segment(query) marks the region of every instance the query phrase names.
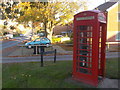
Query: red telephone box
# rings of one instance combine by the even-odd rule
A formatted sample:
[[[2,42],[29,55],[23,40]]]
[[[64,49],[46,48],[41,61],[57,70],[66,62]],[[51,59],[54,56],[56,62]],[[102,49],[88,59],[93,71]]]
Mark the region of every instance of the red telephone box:
[[[97,10],[94,10],[90,11],[86,11],[79,13],[74,16],[74,46],[73,63],[73,79],[81,81],[85,83],[92,84],[90,85],[97,86],[99,82],[103,80],[105,76],[105,61],[106,63],[105,55],[105,51],[106,33],[106,20],[105,15],[101,12]]]

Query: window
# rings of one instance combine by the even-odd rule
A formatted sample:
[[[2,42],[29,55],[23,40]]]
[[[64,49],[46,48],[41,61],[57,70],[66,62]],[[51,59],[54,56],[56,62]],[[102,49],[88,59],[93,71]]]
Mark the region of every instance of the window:
[[[120,31],[118,31],[118,33],[116,35],[116,40],[119,41],[120,41]]]
[[[118,14],[118,20],[120,23],[120,11]]]

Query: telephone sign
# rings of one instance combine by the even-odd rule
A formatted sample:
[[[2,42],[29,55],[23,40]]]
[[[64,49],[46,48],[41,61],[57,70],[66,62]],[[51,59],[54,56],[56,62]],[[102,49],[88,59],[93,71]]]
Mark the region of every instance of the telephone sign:
[[[94,16],[90,16],[86,17],[80,17],[76,18],[77,22],[79,20],[91,20],[95,18]]]

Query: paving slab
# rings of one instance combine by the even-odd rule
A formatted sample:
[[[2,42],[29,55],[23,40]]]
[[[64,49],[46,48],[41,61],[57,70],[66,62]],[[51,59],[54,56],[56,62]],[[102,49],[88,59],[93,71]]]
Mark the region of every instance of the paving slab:
[[[117,79],[113,79],[105,78],[102,83],[97,87],[100,88],[120,88],[118,84],[119,84],[118,82],[119,80]]]
[[[65,79],[66,82],[75,84],[80,86],[84,86],[81,88],[98,88],[102,90],[104,89],[108,89],[109,90],[108,88],[110,88],[110,90],[112,89],[115,90],[120,88],[118,84],[118,79],[112,79],[106,78],[100,83],[99,84],[97,87],[84,83],[73,79],[74,78],[70,77]]]

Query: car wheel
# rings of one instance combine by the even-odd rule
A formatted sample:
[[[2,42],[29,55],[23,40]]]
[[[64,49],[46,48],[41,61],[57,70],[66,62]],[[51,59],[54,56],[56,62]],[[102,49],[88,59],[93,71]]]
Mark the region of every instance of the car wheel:
[[[28,49],[31,49],[33,47],[29,45],[28,44]]]
[[[50,44],[46,44],[46,47],[49,47]]]

